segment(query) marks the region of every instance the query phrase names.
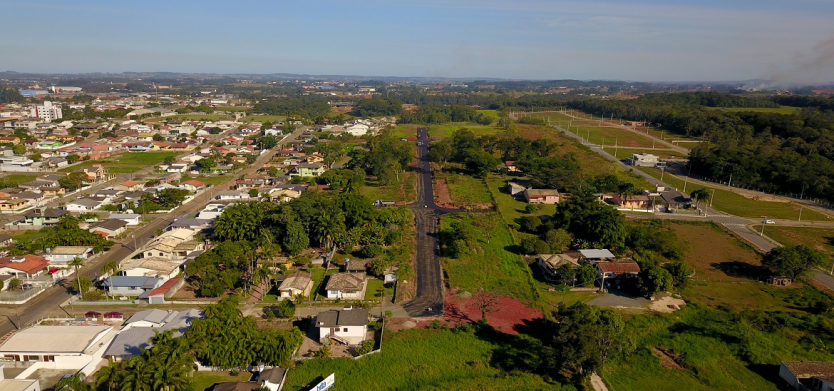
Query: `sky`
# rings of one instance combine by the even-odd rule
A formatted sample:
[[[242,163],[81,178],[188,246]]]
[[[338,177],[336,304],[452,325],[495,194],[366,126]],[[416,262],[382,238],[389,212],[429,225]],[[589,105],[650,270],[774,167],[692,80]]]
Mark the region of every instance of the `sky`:
[[[575,0],[418,0],[342,1],[316,0],[294,1],[95,1],[0,0],[3,21],[0,25],[0,70],[27,72],[66,72],[71,73],[144,71],[216,73],[283,73],[380,76],[459,77],[488,77],[518,79],[597,79],[643,81],[711,81],[756,79],[801,80],[805,82],[834,81],[834,0],[661,0],[621,1]]]

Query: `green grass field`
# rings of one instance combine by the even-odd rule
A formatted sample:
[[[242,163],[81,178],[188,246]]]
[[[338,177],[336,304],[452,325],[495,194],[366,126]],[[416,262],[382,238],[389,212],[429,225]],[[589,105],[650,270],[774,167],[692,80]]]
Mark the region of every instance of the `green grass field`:
[[[0,177],[0,184],[4,187],[14,187],[22,183],[34,180],[41,175],[37,174],[9,174],[4,176]]]
[[[784,227],[769,225],[764,229],[766,235],[776,241],[783,245],[804,245],[824,252],[828,254],[834,253],[834,229],[830,228],[798,227]],[[761,229],[761,225],[756,225],[753,229]]]
[[[437,125],[400,124],[393,128],[392,134],[399,138],[403,138],[415,136],[417,127],[428,127],[428,133],[432,140],[440,140],[449,138],[459,129],[464,128],[470,130],[477,136],[481,135],[496,134],[504,130],[494,125],[481,125],[473,123],[468,123],[461,122],[457,123],[449,123]]]
[[[499,115],[498,110],[477,110],[478,112],[482,114],[488,118],[493,119],[491,120],[496,121],[499,119]]]
[[[646,153],[657,155],[662,159],[677,159],[686,158],[686,156],[682,156],[679,152],[671,150],[665,149],[637,148],[615,148],[607,145],[602,149],[606,152],[620,159],[625,159],[632,156],[633,154]]]
[[[731,191],[717,188],[689,183],[686,187],[688,193],[699,188],[706,188],[711,191],[715,190],[712,208],[738,216],[758,219],[765,215],[770,219],[778,219],[797,220],[799,216],[800,205],[792,202],[778,202],[754,200]],[[829,221],[829,216],[803,207],[802,220]],[[663,176],[663,181],[673,187],[683,190],[684,186],[684,179],[665,172]],[[642,170],[659,179],[662,175],[659,169],[654,168],[638,167]]]
[[[335,359],[315,359],[303,361],[295,368],[289,371],[284,389],[289,390],[309,389],[325,377],[334,372],[336,384],[331,390],[414,390],[423,389],[446,390],[558,390],[563,388],[559,385],[547,383],[539,376],[521,372],[505,372],[491,365],[493,351],[500,348],[498,344],[480,339],[473,332],[454,332],[447,330],[412,329],[395,333],[385,333],[381,352],[355,360],[347,358]]]
[[[247,381],[252,377],[252,374],[246,371],[242,371],[236,376],[232,376],[227,372],[211,372],[208,371],[204,372],[193,372],[192,383],[195,391],[199,391],[211,389],[216,383],[224,382]]]
[[[472,227],[479,235],[476,248],[468,253],[460,255],[459,258],[441,257],[442,261],[452,287],[457,287],[464,291],[475,292],[482,288],[492,293],[507,295],[527,303],[536,301],[535,289],[531,285],[529,268],[519,255],[511,251],[516,246],[508,228],[499,215],[476,213],[471,214],[459,213],[442,217],[440,227],[442,232],[448,232],[452,223],[457,220],[467,224],[475,224],[475,219],[491,223],[492,234],[487,244],[487,237],[482,234],[486,228]]]
[[[366,181],[365,186],[362,187],[359,192],[372,201],[380,200],[410,203],[416,201],[416,172],[412,171],[407,171],[400,174],[400,179],[399,183],[395,183],[388,185],[383,185],[370,176]]]
[[[109,173],[134,173],[143,169],[162,163],[166,157],[177,157],[181,152],[172,152],[166,151],[164,152],[124,152],[118,155],[98,160],[92,160],[79,165],[60,169],[61,172],[72,172],[84,167],[89,167],[95,164],[101,164],[107,169]]]
[[[275,123],[285,121],[286,116],[271,115],[253,115],[244,117],[239,121],[244,122],[270,122]]]
[[[491,204],[492,200],[491,196],[483,180],[467,175],[449,172],[435,172],[434,177],[439,180],[445,180],[453,204],[457,206],[463,206],[469,204],[487,205]]]
[[[592,144],[601,145],[616,145],[624,147],[646,148],[663,147],[662,144],[653,142],[651,138],[644,136],[616,127],[599,127],[573,126],[568,130]]]
[[[255,110],[251,107],[231,106],[219,106],[214,108],[216,111],[235,112],[249,112],[253,110]]]
[[[514,222],[519,218],[526,215],[525,209],[529,204],[523,201],[514,198],[506,191],[506,184],[508,180],[518,180],[521,178],[495,175],[490,175],[486,181],[490,192],[495,201],[499,211],[505,220],[509,223]],[[534,214],[539,215],[553,215],[556,209],[556,205],[551,205],[541,204],[538,211]]]

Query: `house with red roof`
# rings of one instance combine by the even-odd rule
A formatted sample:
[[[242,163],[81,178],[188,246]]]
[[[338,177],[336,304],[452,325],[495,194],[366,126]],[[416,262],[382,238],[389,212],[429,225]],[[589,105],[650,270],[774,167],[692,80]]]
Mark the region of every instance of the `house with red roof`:
[[[635,276],[639,274],[640,268],[638,264],[634,262],[619,262],[602,261],[593,263],[598,272],[598,278],[603,280],[625,276]]]
[[[180,183],[179,187],[183,189],[195,192],[204,188],[205,188],[205,183],[201,182],[202,181],[195,180],[191,180],[185,181]]]
[[[34,255],[28,254],[22,256],[8,257],[0,258],[0,275],[12,275],[16,278],[31,278],[47,271],[49,264],[45,258]]]

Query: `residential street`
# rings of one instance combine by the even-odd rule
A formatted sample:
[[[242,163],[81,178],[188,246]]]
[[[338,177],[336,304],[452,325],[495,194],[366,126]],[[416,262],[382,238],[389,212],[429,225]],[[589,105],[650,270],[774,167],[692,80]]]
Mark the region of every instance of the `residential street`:
[[[167,214],[155,214],[150,222],[134,231],[132,235],[119,241],[115,246],[108,251],[96,257],[80,270],[80,274],[93,279],[101,274],[101,267],[110,261],[119,262],[134,254],[134,234],[136,239],[136,244],[139,248],[152,239],[158,229],[164,229],[177,217],[183,214],[201,210],[211,199],[212,194],[217,191],[226,189],[233,184],[237,177],[253,173],[272,158],[275,151],[271,150],[257,158],[256,162],[233,176],[229,176],[228,180],[211,188],[203,195]],[[6,305],[0,306],[0,315],[12,321],[0,325],[0,336],[4,335],[18,327],[27,326],[31,323],[48,316],[55,316],[64,311],[61,307],[71,296],[70,284],[76,280],[72,278],[69,282],[51,287],[24,305]],[[301,127],[280,142],[285,143],[292,141],[305,131],[308,127]]]

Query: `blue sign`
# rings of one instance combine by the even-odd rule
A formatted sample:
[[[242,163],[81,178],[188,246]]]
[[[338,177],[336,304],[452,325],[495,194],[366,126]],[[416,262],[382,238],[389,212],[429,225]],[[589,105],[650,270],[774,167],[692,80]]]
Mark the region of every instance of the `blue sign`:
[[[317,385],[313,388],[313,390],[318,391],[323,391],[328,389],[332,387],[335,383],[335,373],[333,373],[330,375]]]

